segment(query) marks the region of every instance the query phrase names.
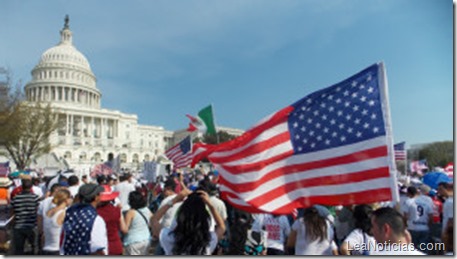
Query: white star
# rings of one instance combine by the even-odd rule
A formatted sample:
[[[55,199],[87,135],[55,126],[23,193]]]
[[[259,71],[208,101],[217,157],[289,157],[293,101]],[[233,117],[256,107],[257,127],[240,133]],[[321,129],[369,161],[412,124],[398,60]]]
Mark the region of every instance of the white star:
[[[373,87],[369,87],[367,91],[369,92],[367,93],[371,93],[375,90],[374,89]]]
[[[356,93],[355,91],[352,95],[353,98],[356,98],[358,95],[357,91]]]
[[[316,110],[312,113],[316,116],[319,115],[319,111],[317,110]]]
[[[346,101],[344,105],[345,107],[349,107],[350,106],[350,102],[348,101]]]
[[[315,132],[314,131],[310,131],[309,134],[311,136],[313,136]]]
[[[293,125],[294,128],[297,128],[299,125],[296,121]]]
[[[325,132],[323,133],[328,133],[329,130],[326,126],[323,131]]]
[[[331,106],[328,108],[329,112],[330,112],[334,111],[334,107],[332,106]]]
[[[312,99],[310,98],[309,98],[305,101],[310,104],[312,103]]]
[[[310,148],[314,148],[316,144],[314,143],[313,142],[310,146],[312,147]]]
[[[367,115],[368,112],[365,108],[362,112],[362,115]]]
[[[333,126],[336,122],[333,118],[330,122]]]
[[[371,116],[371,119],[376,119],[376,117],[377,117],[375,113],[374,112]]]
[[[305,116],[303,115],[305,114],[301,114],[299,117],[300,120],[303,120]]]
[[[344,93],[344,96],[348,96],[349,95],[349,91],[347,89]]]
[[[301,131],[304,131],[302,132],[306,131],[306,127],[304,126],[302,126],[301,129]]]
[[[319,123],[318,122],[315,126],[317,127],[315,128],[319,128],[317,129],[321,128],[321,124]]]
[[[365,87],[364,83],[363,85],[362,83],[359,87],[359,89],[364,89]]]
[[[306,138],[305,138],[301,141],[305,144],[308,142]]]
[[[337,132],[333,132],[332,135],[332,137],[337,137],[338,133],[337,135]]]
[[[302,111],[305,111],[306,109],[305,105],[304,107],[303,105],[301,108]]]
[[[373,106],[375,103],[375,101],[373,100],[371,100],[367,103],[371,106]]]
[[[300,135],[297,134],[295,137],[297,140],[300,139]]]
[[[372,77],[373,76],[369,75],[368,74],[367,81],[371,81]]]
[[[324,107],[325,109],[326,105],[325,103],[321,103],[320,105],[323,109]]]
[[[327,119],[327,115],[324,114],[321,118],[323,119],[321,120],[326,120]]]
[[[379,129],[378,127],[374,127],[373,130],[374,133],[376,133],[380,130]]]
[[[298,148],[298,151],[302,152],[300,151],[302,151],[302,147],[300,145]]]
[[[353,110],[354,112],[359,110],[359,106],[355,105],[353,108]]]
[[[358,131],[356,134],[356,136],[360,138],[362,135],[362,133]]]
[[[340,129],[343,129],[344,128],[344,124],[342,122],[339,126]]]
[[[340,137],[341,142],[345,142],[346,138],[347,137],[344,136]]]
[[[359,124],[361,120],[358,118],[356,118],[354,122],[355,124]]]
[[[316,139],[319,141],[320,141],[322,140],[322,136],[319,135],[319,137],[318,135]]]
[[[366,122],[363,126],[364,128],[368,128],[369,126],[368,122],[367,124]]]
[[[328,94],[324,93],[321,95],[321,98],[325,98],[327,95]]]
[[[366,101],[366,97],[364,96],[363,95],[360,99],[360,101],[365,102]]]
[[[357,82],[355,81],[353,81],[351,85],[353,87],[357,86]]]
[[[310,118],[309,117],[307,121],[310,125],[311,124],[313,120]]]
[[[348,128],[347,131],[348,133],[352,133],[353,132],[353,128]]]
[[[333,100],[333,95],[330,95],[326,98],[329,100]]]
[[[326,145],[330,145],[330,142],[332,142],[328,139],[326,139],[325,142]]]
[[[349,113],[346,117],[346,120],[350,120],[351,119],[351,115]]]
[[[338,86],[336,89],[336,92],[339,92],[341,89],[342,88]]]
[[[338,116],[342,116],[343,114],[343,113],[340,109],[337,113]]]
[[[341,103],[341,98],[339,98],[335,101],[337,104]]]

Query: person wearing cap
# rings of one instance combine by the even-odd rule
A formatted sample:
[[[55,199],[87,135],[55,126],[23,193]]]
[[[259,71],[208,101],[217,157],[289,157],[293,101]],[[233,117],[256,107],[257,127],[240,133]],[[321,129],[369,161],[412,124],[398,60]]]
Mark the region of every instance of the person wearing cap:
[[[108,246],[107,231],[105,221],[97,213],[96,208],[100,200],[100,194],[105,191],[102,186],[94,184],[85,184],[80,187],[78,193],[79,202],[71,206],[67,211],[63,226],[63,239],[61,247],[61,255],[104,255],[108,254]]]
[[[425,244],[430,240],[430,226],[432,225],[433,215],[433,203],[429,197],[422,197],[417,188],[413,186],[409,186],[407,189],[407,194],[410,199],[406,200],[405,208],[403,212],[404,217],[407,221],[407,228],[411,235],[412,242],[416,248],[424,252],[425,252],[426,245],[420,245]]]
[[[114,200],[119,196],[119,192],[114,192],[110,185],[103,185],[104,191],[100,195],[100,202],[97,207],[97,211],[98,215],[102,217],[106,224],[107,229],[108,245],[108,255],[122,255],[123,251],[123,247],[119,232],[122,231],[122,232],[126,231],[126,227],[123,215],[119,206],[114,206]]]

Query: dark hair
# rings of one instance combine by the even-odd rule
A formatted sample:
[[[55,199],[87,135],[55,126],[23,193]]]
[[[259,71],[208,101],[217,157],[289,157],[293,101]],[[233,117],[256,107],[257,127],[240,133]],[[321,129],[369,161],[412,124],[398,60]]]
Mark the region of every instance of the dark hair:
[[[68,184],[71,186],[77,185],[79,181],[78,177],[75,175],[71,175],[68,179]]]
[[[128,202],[131,208],[134,209],[138,209],[142,208],[146,206],[146,200],[142,193],[138,191],[133,191],[129,193]]]
[[[33,184],[31,179],[22,179],[22,190],[30,190],[32,188]]]
[[[251,214],[242,210],[234,208],[233,221],[230,227],[230,242],[228,251],[227,255],[243,255],[245,251],[245,246],[247,238],[247,233],[251,226],[253,219]]]
[[[407,193],[410,195],[414,196],[417,195],[418,191],[416,187],[412,186],[409,186],[407,189]]]
[[[52,185],[50,189],[50,193],[53,194],[56,190],[57,188],[61,186],[59,183],[56,183]]]
[[[371,235],[371,215],[373,210],[369,205],[363,204],[362,205],[358,205],[354,208],[354,212],[353,216],[355,220],[355,227],[362,230],[363,232]]]
[[[392,208],[388,207],[383,207],[373,211],[372,215],[374,216],[374,221],[380,229],[386,224],[387,224],[391,227],[392,231],[395,235],[402,236],[406,235],[405,234],[406,226],[403,218],[401,214],[396,210]]]
[[[452,190],[453,188],[453,183],[445,182],[441,182],[437,185],[439,186],[443,186],[442,187],[448,190]]]
[[[176,183],[173,178],[169,178],[165,181],[164,185],[164,189],[168,189],[174,192],[176,188]]]
[[[99,175],[97,178],[97,182],[100,186],[101,185],[107,184],[107,177],[104,175]]]
[[[176,228],[169,234],[174,234],[174,238],[175,242],[172,250],[174,255],[203,255],[207,246],[211,239],[209,228],[211,219],[204,202],[198,193],[191,193],[188,197],[182,204],[178,210],[176,219],[177,223]]]
[[[306,209],[305,208],[303,218],[305,226],[306,233],[306,237],[308,241],[313,241],[319,239],[319,241],[323,241],[327,236],[327,223],[325,219],[321,216],[320,216],[318,211],[315,207],[311,207]]]
[[[207,178],[205,178],[199,182],[199,187],[206,192],[211,196],[215,196],[217,193],[217,186],[213,183]]]

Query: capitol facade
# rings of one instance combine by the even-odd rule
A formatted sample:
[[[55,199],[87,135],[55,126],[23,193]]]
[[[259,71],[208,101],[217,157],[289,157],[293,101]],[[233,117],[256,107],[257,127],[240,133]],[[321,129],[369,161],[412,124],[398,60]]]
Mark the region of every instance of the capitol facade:
[[[58,159],[66,162],[69,167],[88,172],[93,165],[106,161],[109,153],[113,153],[115,157],[119,156],[122,167],[135,169],[139,169],[144,161],[151,161],[166,160],[163,154],[165,150],[182,139],[184,135],[182,130],[176,132],[167,130],[160,126],[139,125],[137,115],[123,113],[119,111],[100,108],[102,94],[98,88],[96,78],[87,59],[72,43],[73,34],[69,27],[69,20],[66,16],[64,28],[60,32],[60,42],[43,53],[38,63],[32,70],[32,80],[25,85],[24,91],[28,102],[36,102],[49,103],[57,115],[60,127],[51,135],[51,143],[55,146],[52,151]],[[241,135],[241,130],[218,127],[219,130],[225,130],[230,134]]]

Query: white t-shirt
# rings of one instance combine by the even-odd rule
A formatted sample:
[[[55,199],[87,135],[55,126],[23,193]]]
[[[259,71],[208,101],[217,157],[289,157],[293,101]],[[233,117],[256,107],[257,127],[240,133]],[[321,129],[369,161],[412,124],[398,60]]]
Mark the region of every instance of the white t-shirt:
[[[123,212],[129,210],[130,208],[129,204],[128,203],[128,199],[130,192],[135,191],[135,186],[127,181],[123,181],[118,184],[117,184],[115,189],[119,192],[119,198],[122,206],[122,210]]]
[[[168,209],[161,219],[160,222],[162,228],[167,228],[171,226],[177,212],[182,203],[183,202],[178,202]],[[159,207],[159,209],[164,206],[171,200],[176,196],[176,193],[165,198],[161,203]]]
[[[295,249],[295,255],[333,255],[332,250],[337,249],[335,242],[333,240],[334,236],[334,232],[332,227],[330,223],[326,219],[327,229],[327,236],[322,242],[318,239],[311,241],[307,240],[306,234],[306,230],[303,218],[300,218],[294,222],[291,229],[297,231]]]
[[[443,219],[442,230],[443,234],[446,228],[447,224],[447,223],[449,219],[454,217],[453,204],[453,196],[451,196],[446,199],[443,205]]]
[[[44,217],[47,211],[52,208],[55,207],[55,204],[52,203],[53,198],[54,197],[50,196],[41,201],[38,208],[37,213],[38,216],[40,216]]]
[[[33,193],[37,195],[40,198],[44,197],[43,196],[43,192],[41,188],[37,186],[33,185],[32,188]]]
[[[160,233],[159,240],[160,240],[160,244],[164,250],[165,251],[165,255],[173,255],[173,252],[172,252],[175,240],[174,239],[174,235],[170,234],[171,230],[170,228],[163,228]],[[211,255],[217,246],[218,240],[217,236],[215,232],[210,232],[211,236],[211,240],[206,248],[204,255]]]
[[[62,226],[57,224],[57,219],[61,213],[65,212],[64,208],[55,213],[53,216],[49,217],[44,212],[43,217],[43,231],[45,239],[45,242],[43,246],[43,250],[48,251],[59,251],[60,241],[60,236],[62,228]]]
[[[209,199],[211,203],[215,208],[224,221],[227,219],[227,210],[225,205],[223,201],[217,197],[215,196],[210,196]]]
[[[263,230],[267,232],[268,234],[267,242],[268,248],[272,248],[277,249],[284,252],[284,244],[287,239],[290,233],[291,228],[290,227],[289,222],[286,216],[281,216],[275,217],[270,214],[261,214],[254,223],[252,229],[258,231]]]
[[[429,225],[428,225],[430,217],[433,217],[433,201],[432,203],[421,195],[420,196],[406,200],[405,205],[405,209],[403,212],[408,214],[407,223],[407,229],[415,231],[429,231]]]
[[[79,187],[79,185],[76,185],[68,187],[68,191],[69,191],[73,199],[74,198],[75,198],[78,193],[80,185]]]
[[[346,238],[343,242],[348,242],[350,248],[352,248],[351,250],[351,254],[354,255],[362,255],[363,250],[361,250],[357,248],[362,248],[362,249],[366,248],[370,253],[371,254],[372,249],[375,245],[376,243],[375,238],[365,233],[360,229],[354,229]]]

